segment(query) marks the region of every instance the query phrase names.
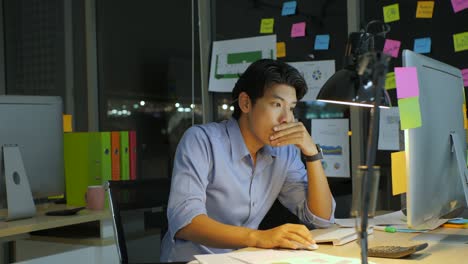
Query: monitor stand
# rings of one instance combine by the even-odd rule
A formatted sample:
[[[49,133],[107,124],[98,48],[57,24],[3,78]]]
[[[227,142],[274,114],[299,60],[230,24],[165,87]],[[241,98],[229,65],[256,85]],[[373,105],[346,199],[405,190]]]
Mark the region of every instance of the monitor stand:
[[[458,136],[455,132],[451,132],[450,135],[451,136],[452,152],[454,151],[457,162],[459,174],[461,178],[461,183],[464,191],[466,203],[466,204],[468,208],[468,172],[467,165],[463,151],[465,150],[461,149],[460,144],[456,143],[460,142]]]
[[[3,145],[3,153],[5,182],[7,199],[7,212],[6,221],[33,217],[36,213],[36,208],[33,200],[28,178],[26,174],[19,148],[17,145]]]

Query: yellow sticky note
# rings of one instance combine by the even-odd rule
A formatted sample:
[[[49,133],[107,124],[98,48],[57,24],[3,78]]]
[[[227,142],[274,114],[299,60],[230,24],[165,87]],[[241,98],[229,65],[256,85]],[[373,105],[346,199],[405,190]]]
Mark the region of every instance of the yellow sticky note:
[[[386,74],[385,85],[385,89],[387,90],[394,89],[396,88],[395,73],[393,72],[389,72]]]
[[[276,46],[277,50],[277,58],[287,57],[286,56],[286,51],[285,42],[277,42]]]
[[[71,132],[73,131],[72,126],[72,115],[64,114],[63,115],[63,132]]]
[[[419,97],[409,97],[403,98],[398,100],[398,105],[400,113],[400,117],[401,127],[402,130],[407,129],[420,127],[422,125],[420,108],[419,101]]]
[[[400,19],[399,8],[399,4],[397,3],[398,4],[394,4],[386,6],[383,7],[384,22],[386,23],[390,22],[397,21]]]
[[[261,20],[260,34],[261,33],[273,33],[274,22],[274,18],[265,18]]]
[[[465,50],[468,50],[468,32],[464,32],[462,33],[455,34],[453,35],[454,47],[455,51],[457,52]]]
[[[468,129],[468,121],[466,113],[467,112],[466,105],[467,104],[463,104],[462,109],[463,116],[464,122],[464,128],[467,129]]]
[[[417,6],[416,14],[416,18],[432,18],[433,14],[434,6],[434,1],[418,1]]]
[[[406,162],[405,151],[401,151],[399,152],[395,152],[391,153],[391,162],[392,184],[392,191],[393,195],[396,195],[401,194],[406,192],[407,188],[407,183]]]

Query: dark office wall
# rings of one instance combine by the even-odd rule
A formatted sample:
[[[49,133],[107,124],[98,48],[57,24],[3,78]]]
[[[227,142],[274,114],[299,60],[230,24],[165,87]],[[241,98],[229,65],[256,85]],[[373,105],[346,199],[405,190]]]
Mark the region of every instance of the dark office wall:
[[[449,64],[460,69],[468,68],[468,51],[455,52],[453,42],[453,34],[460,33],[468,31],[468,8],[457,13],[454,13],[451,1],[434,1],[434,10],[432,19],[424,18],[416,18],[417,0],[394,1],[388,0],[377,1],[369,0],[363,0],[364,7],[364,20],[367,22],[376,19],[383,20],[383,7],[395,3],[399,3],[400,20],[389,23],[391,29],[386,38],[401,41],[400,53],[398,58],[392,58],[389,71],[394,71],[393,67],[400,67],[402,63],[401,53],[403,49],[407,49],[414,50],[414,38],[430,37],[432,44],[430,53],[424,55]],[[397,105],[396,95],[396,91],[391,89],[390,93],[393,104]],[[379,39],[376,44],[377,49],[382,50],[384,43],[383,39]]]
[[[62,96],[64,99],[65,91],[65,76],[64,71],[65,67],[64,50],[63,0],[50,0],[46,1],[36,0],[4,0],[5,50],[6,72],[6,94],[48,95]]]

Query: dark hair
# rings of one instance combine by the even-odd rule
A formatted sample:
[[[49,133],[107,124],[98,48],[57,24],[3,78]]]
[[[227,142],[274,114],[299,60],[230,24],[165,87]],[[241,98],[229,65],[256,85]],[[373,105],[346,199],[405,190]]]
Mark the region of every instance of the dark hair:
[[[302,75],[293,67],[283,62],[270,59],[261,59],[251,64],[239,78],[234,87],[232,92],[232,96],[234,111],[232,115],[235,119],[240,119],[241,111],[237,102],[238,97],[241,92],[246,92],[249,96],[253,104],[255,104],[256,100],[264,95],[265,90],[276,84],[285,84],[294,87],[296,91],[297,100],[301,100],[308,90],[307,85]]]

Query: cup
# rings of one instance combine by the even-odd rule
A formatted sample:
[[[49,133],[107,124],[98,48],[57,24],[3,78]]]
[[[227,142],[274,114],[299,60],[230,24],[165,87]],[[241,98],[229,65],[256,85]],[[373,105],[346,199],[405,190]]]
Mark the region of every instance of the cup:
[[[105,190],[103,186],[99,185],[95,185],[91,186],[88,186],[87,192],[85,194],[85,199],[87,206],[88,209],[93,210],[102,210],[104,209],[105,195]]]
[[[368,218],[373,218],[375,215],[380,175],[380,166],[373,166],[372,173],[368,173],[367,166],[359,166],[357,172],[356,176],[353,180],[353,185],[351,215],[352,217],[356,217],[357,223],[357,227],[360,227],[361,208],[363,203],[364,186],[363,186],[366,175],[367,175],[368,193],[369,197],[368,212]]]

